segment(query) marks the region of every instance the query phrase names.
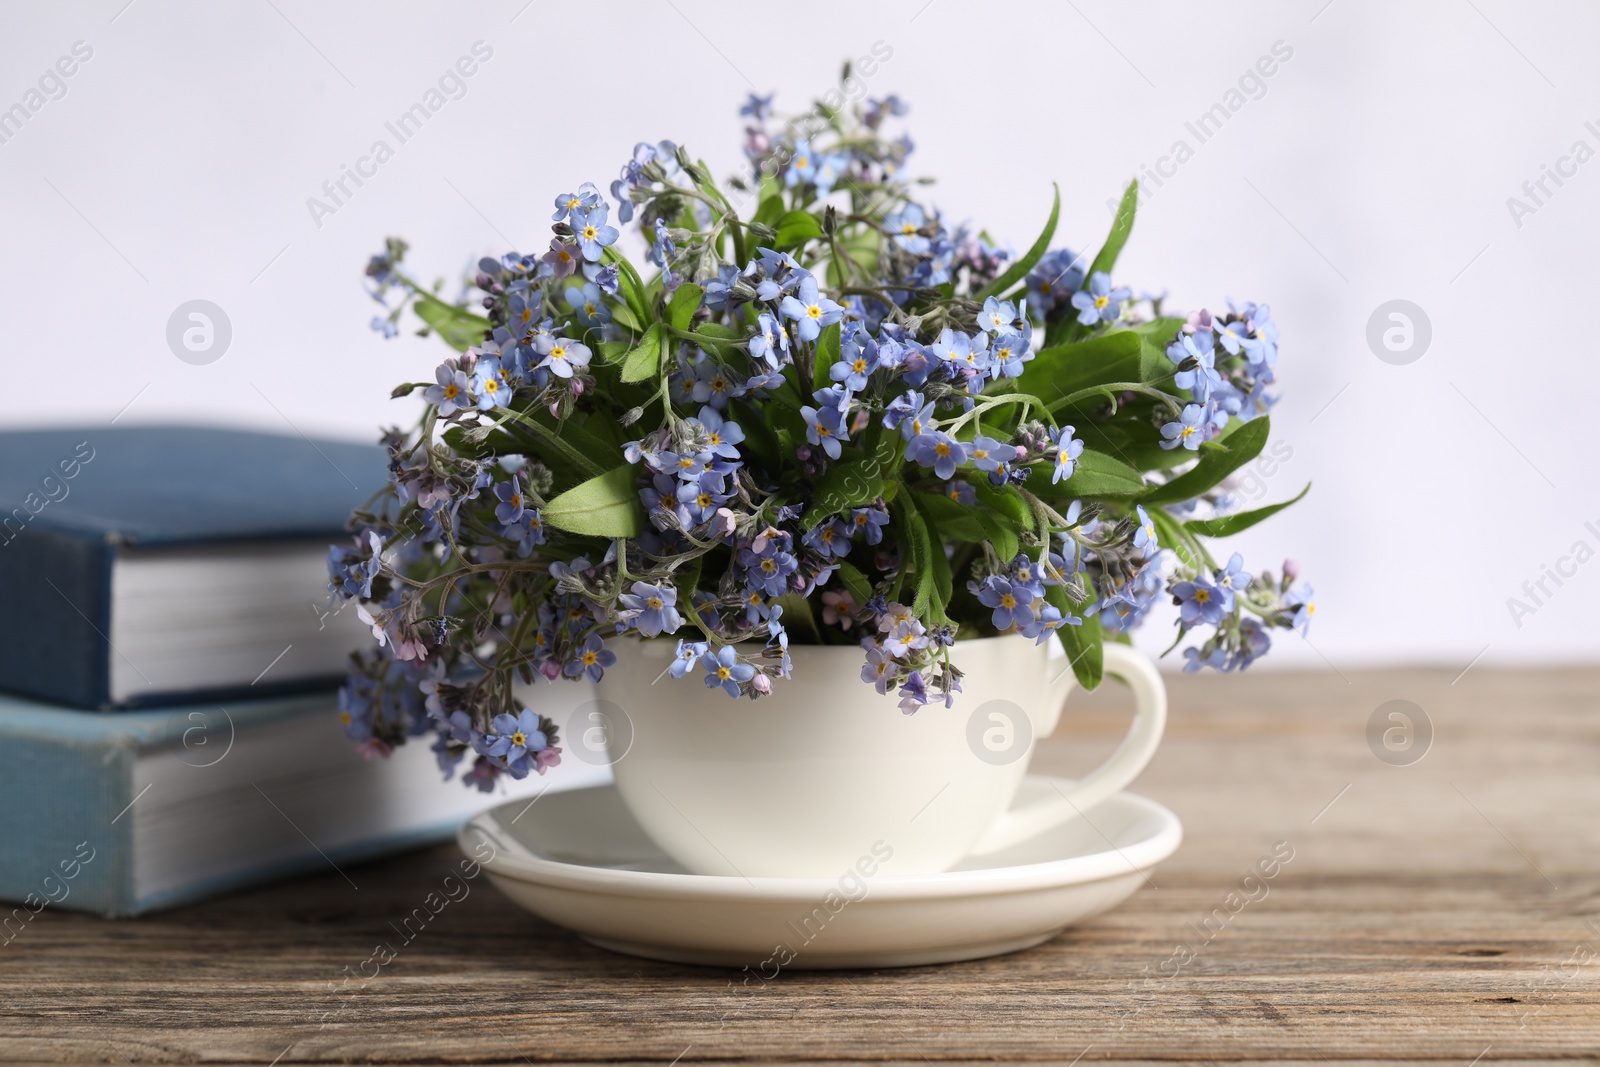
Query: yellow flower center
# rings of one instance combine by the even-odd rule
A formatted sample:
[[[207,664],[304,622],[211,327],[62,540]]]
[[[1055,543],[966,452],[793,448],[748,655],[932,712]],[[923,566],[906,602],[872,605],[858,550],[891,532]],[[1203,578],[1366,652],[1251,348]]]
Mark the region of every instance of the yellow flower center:
[[[514,746],[525,746],[527,739],[526,735],[519,730],[513,733],[510,738]]]
[[[454,399],[459,393],[459,387],[453,383],[444,387],[443,394],[446,399]]]
[[[552,348],[550,353],[552,358],[559,359],[564,358],[566,353],[564,346],[557,345]]]
[[[948,444],[944,442],[940,442],[935,445],[935,453],[941,457],[950,455],[950,448]]]
[[[1209,602],[1210,596],[1208,591],[1204,589],[1197,589],[1194,595],[1194,599],[1197,603],[1204,604]]]
[[[1094,306],[1098,309],[1102,309],[1107,306],[1109,302],[1109,298],[1105,296],[1099,296],[1094,299]]]
[[[819,319],[822,314],[822,310],[818,304],[813,304],[806,308],[807,314],[813,319]]]
[[[598,233],[598,229],[591,225],[584,228],[583,234],[586,239],[595,239]]]
[[[587,650],[583,653],[582,662],[587,666],[592,666],[596,664],[597,660],[597,653]]]
[[[660,610],[664,605],[662,598],[655,596],[649,596],[646,601],[647,607],[651,610]]]

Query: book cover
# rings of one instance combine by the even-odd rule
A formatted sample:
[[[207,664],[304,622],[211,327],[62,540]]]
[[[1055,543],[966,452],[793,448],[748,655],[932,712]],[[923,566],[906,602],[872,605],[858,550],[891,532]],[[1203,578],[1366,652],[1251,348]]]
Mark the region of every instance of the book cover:
[[[197,427],[100,427],[0,432],[0,585],[13,618],[27,618],[27,626],[8,627],[7,640],[0,643],[0,688],[81,708],[156,706],[182,699],[202,700],[239,691],[250,671],[236,684],[186,684],[184,670],[145,669],[117,649],[113,636],[120,623],[150,656],[163,649],[162,624],[184,637],[176,623],[228,608],[197,589],[188,604],[162,605],[162,590],[147,580],[125,606],[127,617],[117,619],[120,573],[158,575],[171,560],[272,545],[298,545],[301,569],[313,555],[346,536],[344,524],[352,508],[367,501],[386,481],[386,455],[380,447],[260,433]],[[297,675],[297,664],[322,638],[309,636],[274,674],[261,678],[251,695],[329,682],[337,674],[322,668],[338,656],[316,657],[313,676]],[[228,653],[268,660],[285,647],[248,647],[249,626]],[[304,613],[307,633],[323,630],[307,596]],[[249,622],[249,604],[240,604],[235,617]],[[225,559],[210,573],[228,576]],[[162,608],[167,616],[139,616]],[[134,559],[140,567],[118,567]]]
[[[17,937],[37,912],[51,906],[115,916],[132,915],[304,871],[335,871],[355,882],[351,865],[363,858],[449,838],[466,818],[506,798],[595,784],[610,779],[605,768],[570,760],[541,777],[504,781],[496,793],[484,794],[442,774],[427,745],[404,745],[388,758],[364,759],[345,736],[331,694],[96,715],[0,696],[0,901],[0,945]],[[563,721],[593,695],[590,685],[577,683],[537,685],[527,696],[546,714]]]

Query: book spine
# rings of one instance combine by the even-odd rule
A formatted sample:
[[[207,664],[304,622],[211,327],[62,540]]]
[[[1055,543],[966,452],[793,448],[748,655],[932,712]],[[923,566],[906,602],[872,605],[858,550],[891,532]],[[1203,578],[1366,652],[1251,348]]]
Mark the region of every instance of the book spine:
[[[115,551],[104,539],[34,523],[14,533],[8,525],[0,539],[0,589],[6,593],[0,608],[9,616],[5,640],[0,642],[0,689],[80,708],[101,709],[110,706],[110,573]]]
[[[50,738],[8,735],[0,746],[0,808],[6,824],[0,839],[0,899],[9,903],[0,907],[0,953],[12,942],[28,939],[32,918],[47,908],[94,912],[111,918],[135,912],[133,860],[133,807],[138,799],[130,794],[136,747],[125,738]]]

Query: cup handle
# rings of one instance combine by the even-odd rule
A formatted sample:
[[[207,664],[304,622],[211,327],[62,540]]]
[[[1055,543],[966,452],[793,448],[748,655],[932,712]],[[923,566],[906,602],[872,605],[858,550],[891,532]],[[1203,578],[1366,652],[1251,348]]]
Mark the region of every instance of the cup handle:
[[[1089,810],[1101,801],[1125,788],[1142,772],[1154,754],[1163,736],[1167,713],[1167,698],[1164,683],[1153,663],[1146,656],[1127,645],[1108,641],[1103,644],[1105,671],[1124,680],[1132,690],[1136,704],[1133,722],[1123,741],[1105,762],[1065,791],[1000,815],[969,854],[988,855],[1030,838]]]

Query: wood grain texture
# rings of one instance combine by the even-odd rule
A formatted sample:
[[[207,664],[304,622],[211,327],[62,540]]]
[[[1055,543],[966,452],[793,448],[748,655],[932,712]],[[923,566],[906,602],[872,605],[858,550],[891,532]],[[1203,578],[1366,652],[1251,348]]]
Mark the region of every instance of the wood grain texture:
[[[1137,788],[1173,808],[1186,823],[1186,843],[1126,905],[1031,951],[974,963],[879,972],[791,972],[744,993],[730,971],[659,964],[608,954],[517,910],[480,878],[371,979],[343,982],[381,941],[402,945],[395,924],[437,887],[456,859],[453,848],[435,849],[357,868],[306,879],[138,920],[115,923],[46,911],[0,953],[0,1059],[9,1062],[465,1063],[783,1061],[855,1063],[1078,1062],[1447,1063],[1600,1062],[1600,671],[1495,672],[1476,667],[1453,685],[1454,670],[1174,678],[1170,737]],[[1125,695],[1109,690],[1075,699],[1057,736],[1042,744],[1035,767],[1064,774],[1085,767],[1120,734]],[[1410,767],[1383,764],[1367,745],[1368,717],[1389,699],[1413,700],[1434,723],[1432,750]],[[1269,883],[1242,881],[1275,846],[1294,856]],[[1230,911],[1230,891],[1257,898]]]

